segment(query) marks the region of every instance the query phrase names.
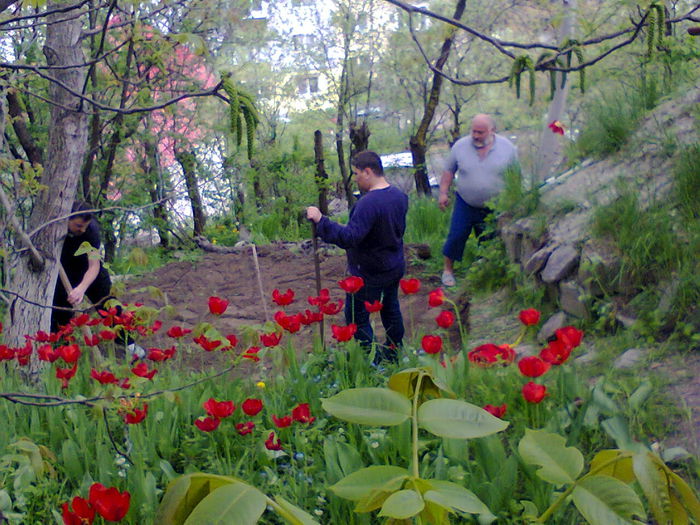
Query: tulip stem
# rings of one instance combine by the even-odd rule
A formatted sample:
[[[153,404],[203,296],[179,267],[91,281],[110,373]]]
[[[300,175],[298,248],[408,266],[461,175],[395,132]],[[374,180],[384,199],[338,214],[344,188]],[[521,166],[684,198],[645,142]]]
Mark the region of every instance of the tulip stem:
[[[419,478],[418,443],[418,423],[417,412],[421,389],[422,381],[425,375],[425,372],[420,372],[417,379],[413,397],[412,414],[412,464],[413,475],[416,479]]]

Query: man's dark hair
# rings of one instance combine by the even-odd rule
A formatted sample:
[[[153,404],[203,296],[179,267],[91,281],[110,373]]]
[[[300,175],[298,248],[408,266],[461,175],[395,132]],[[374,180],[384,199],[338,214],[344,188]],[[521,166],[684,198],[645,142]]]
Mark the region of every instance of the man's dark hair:
[[[71,218],[79,218],[85,221],[89,221],[93,219],[94,215],[93,215],[92,211],[86,211],[87,210],[91,210],[94,208],[89,203],[82,201],[73,203],[71,214],[72,212]],[[85,213],[75,213],[77,212],[81,212],[85,211]]]
[[[370,168],[376,176],[383,176],[383,166],[380,158],[378,154],[370,150],[366,150],[356,153],[351,160],[351,165],[360,170]]]

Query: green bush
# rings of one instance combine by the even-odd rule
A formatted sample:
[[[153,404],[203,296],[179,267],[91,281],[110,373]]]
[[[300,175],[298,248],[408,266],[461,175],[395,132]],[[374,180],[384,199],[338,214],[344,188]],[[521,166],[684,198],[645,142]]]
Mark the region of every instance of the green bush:
[[[700,198],[700,144],[696,143],[683,149],[678,157],[674,168],[675,194],[674,196],[681,212],[686,219],[696,219],[700,218],[699,206]]]

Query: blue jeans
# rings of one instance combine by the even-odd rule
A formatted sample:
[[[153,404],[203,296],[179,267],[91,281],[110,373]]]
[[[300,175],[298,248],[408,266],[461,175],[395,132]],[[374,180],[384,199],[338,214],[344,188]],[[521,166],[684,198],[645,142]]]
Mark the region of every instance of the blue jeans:
[[[365,300],[371,303],[378,300],[383,304],[380,314],[381,320],[386,333],[386,341],[384,347],[378,347],[374,362],[383,360],[398,361],[396,349],[401,346],[405,331],[398,296],[398,280],[387,285],[381,286],[366,285],[355,294],[346,294],[345,311],[345,317],[347,324],[354,323],[359,327],[354,337],[364,347],[369,348],[374,340],[374,336],[370,320],[370,315],[364,304]]]
[[[492,210],[488,208],[477,208],[468,204],[456,193],[454,207],[451,219],[450,229],[442,251],[443,255],[454,261],[461,261],[467,240],[473,230],[477,237],[481,236],[485,227],[485,219]]]

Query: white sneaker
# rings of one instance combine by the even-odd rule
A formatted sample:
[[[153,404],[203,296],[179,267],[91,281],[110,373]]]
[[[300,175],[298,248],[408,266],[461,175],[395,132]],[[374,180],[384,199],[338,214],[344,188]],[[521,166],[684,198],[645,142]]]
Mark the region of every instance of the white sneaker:
[[[129,352],[133,358],[142,359],[146,356],[146,350],[140,346],[135,344],[136,343],[132,343],[127,346],[128,353]]]
[[[442,284],[446,287],[451,287],[456,285],[456,281],[454,276],[451,272],[444,271],[441,278]]]

